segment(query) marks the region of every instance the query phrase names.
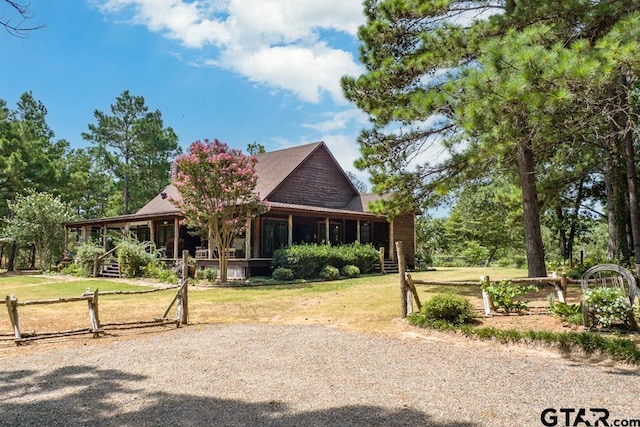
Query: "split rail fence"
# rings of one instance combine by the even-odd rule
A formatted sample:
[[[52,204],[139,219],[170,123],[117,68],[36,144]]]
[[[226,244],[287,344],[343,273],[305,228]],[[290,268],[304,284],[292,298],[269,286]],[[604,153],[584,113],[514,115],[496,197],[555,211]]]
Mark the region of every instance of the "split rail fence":
[[[414,299],[417,310],[420,311],[422,306],[415,285],[417,284],[443,286],[481,286],[485,283],[491,283],[489,276],[485,276],[479,281],[455,282],[419,280],[413,279],[410,273],[406,272],[402,242],[398,241],[396,245],[399,273],[399,277],[401,296],[401,307],[402,317],[404,318],[413,313]],[[568,284],[580,284],[581,281],[568,278],[564,273],[561,277],[524,278],[520,279],[509,279],[510,282],[515,283],[530,284],[535,283],[539,285],[546,284],[553,286],[555,289],[557,298],[559,302],[566,302],[567,296],[567,288]],[[491,297],[486,291],[481,290],[483,302],[483,308],[485,315],[489,315],[496,310]]]
[[[45,300],[19,301],[15,295],[6,295],[6,304],[13,333],[13,339],[18,345],[27,341],[84,334],[91,334],[95,337],[99,337],[107,329],[130,329],[174,324],[178,327],[188,324],[188,266],[187,261],[189,252],[184,250],[183,255],[182,270],[180,275],[180,283],[178,287],[136,291],[105,291],[101,292],[97,289],[92,292],[89,288],[80,296]],[[87,328],[51,332],[39,334],[31,333],[23,333],[20,328],[18,307],[82,302],[86,301],[88,306],[89,322],[89,327]],[[147,321],[138,321],[101,323],[99,313],[99,296],[110,295],[139,295],[162,291],[166,291],[168,289],[177,289],[177,292],[161,316]],[[169,318],[169,313],[174,305],[176,305],[175,317]]]

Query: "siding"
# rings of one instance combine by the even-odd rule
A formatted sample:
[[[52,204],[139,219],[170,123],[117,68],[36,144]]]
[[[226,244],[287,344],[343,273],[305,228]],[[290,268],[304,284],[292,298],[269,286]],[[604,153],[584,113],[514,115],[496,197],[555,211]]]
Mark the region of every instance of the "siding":
[[[295,204],[338,209],[344,209],[357,194],[340,168],[326,149],[323,146],[317,150],[283,181],[281,185],[268,197],[269,201]]]
[[[393,220],[393,239],[394,243],[398,241],[403,241],[403,250],[405,255],[406,261],[409,266],[415,266],[415,236],[414,232],[415,222],[415,216],[412,214],[404,214],[397,217]]]

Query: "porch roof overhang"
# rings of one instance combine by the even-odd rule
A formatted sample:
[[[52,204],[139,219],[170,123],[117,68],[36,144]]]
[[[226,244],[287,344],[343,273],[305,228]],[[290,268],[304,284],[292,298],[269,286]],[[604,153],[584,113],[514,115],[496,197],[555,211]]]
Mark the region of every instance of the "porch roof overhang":
[[[333,209],[329,208],[304,205],[291,204],[279,202],[269,202],[270,207],[270,211],[265,214],[266,216],[270,212],[284,214],[297,214],[317,216],[330,216],[348,219],[379,220],[386,220],[386,217],[369,212],[364,212],[346,209]]]
[[[76,228],[86,226],[116,226],[149,221],[154,220],[159,220],[181,218],[183,214],[178,210],[170,211],[160,213],[144,214],[139,213],[109,217],[97,218],[74,221],[65,224],[67,228]]]

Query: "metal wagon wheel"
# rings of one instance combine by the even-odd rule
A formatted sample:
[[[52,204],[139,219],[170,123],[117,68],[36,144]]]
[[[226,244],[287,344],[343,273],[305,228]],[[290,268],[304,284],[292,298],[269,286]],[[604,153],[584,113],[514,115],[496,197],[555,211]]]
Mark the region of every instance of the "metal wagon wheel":
[[[581,285],[583,292],[587,291],[590,287],[616,287],[620,289],[628,296],[631,307],[638,300],[640,300],[636,279],[630,271],[624,268],[614,264],[601,264],[588,269],[583,275],[581,279]],[[583,303],[583,322],[584,326],[590,326],[589,310],[586,303]],[[632,313],[630,319],[631,325],[633,329],[638,329]]]

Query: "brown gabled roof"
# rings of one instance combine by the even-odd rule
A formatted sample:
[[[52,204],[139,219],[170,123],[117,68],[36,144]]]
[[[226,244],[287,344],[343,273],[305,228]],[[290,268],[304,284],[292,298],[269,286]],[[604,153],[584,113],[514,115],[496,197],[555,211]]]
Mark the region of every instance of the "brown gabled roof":
[[[256,168],[258,179],[256,190],[262,200],[266,200],[276,189],[318,149],[324,148],[334,160],[333,156],[323,141],[314,143],[258,154]],[[180,211],[169,199],[180,200],[180,192],[172,185],[168,185],[165,189],[134,214],[111,218],[120,220],[144,218],[166,215],[172,216],[179,215]],[[378,196],[365,194],[356,196],[344,210],[334,210],[338,212],[354,212],[364,214],[370,214],[368,207],[369,201]],[[283,203],[278,206],[317,211],[329,211],[325,208],[313,207]],[[78,223],[83,223],[104,221],[106,218],[101,219],[78,221]],[[336,161],[338,170],[343,171]],[[357,193],[355,186],[353,191]],[[351,182],[345,174],[346,179]]]
[[[137,212],[138,215],[151,215],[167,213],[179,213],[180,211],[174,204],[170,202],[170,198],[178,200],[181,198],[179,191],[172,185],[168,185],[164,190],[150,201]]]
[[[257,160],[256,169],[258,180],[256,187],[256,191],[263,200],[267,199],[288,176],[292,173],[316,150],[325,143],[317,142],[309,144],[258,154],[256,156]]]

